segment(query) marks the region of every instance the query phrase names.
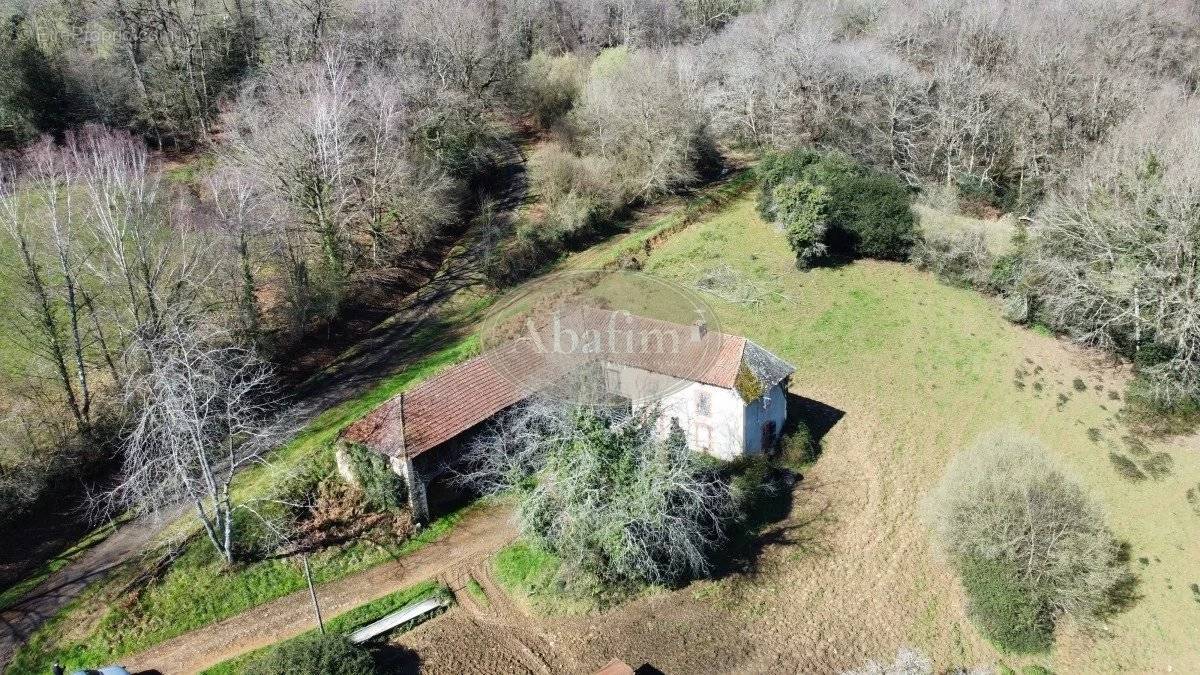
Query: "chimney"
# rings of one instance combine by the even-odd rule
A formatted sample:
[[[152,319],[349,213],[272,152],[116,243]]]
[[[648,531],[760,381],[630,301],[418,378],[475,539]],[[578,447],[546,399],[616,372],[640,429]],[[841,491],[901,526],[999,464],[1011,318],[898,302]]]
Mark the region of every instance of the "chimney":
[[[693,323],[692,330],[692,342],[699,342],[708,332],[706,320],[698,320]]]

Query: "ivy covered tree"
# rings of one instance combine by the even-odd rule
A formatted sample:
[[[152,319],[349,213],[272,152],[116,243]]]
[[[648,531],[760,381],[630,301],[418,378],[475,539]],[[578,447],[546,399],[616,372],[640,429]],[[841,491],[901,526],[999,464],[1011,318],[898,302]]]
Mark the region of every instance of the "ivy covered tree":
[[[814,185],[806,180],[788,181],[775,190],[777,221],[784,225],[791,248],[797,254],[797,267],[808,268],[825,256],[828,250],[826,239],[828,228],[828,191],[824,186]]]
[[[784,229],[801,267],[809,267],[828,253],[845,256],[887,259],[905,259],[916,238],[916,223],[906,186],[898,178],[874,171],[839,153],[824,153],[803,149],[784,153],[769,154],[758,167],[761,190],[758,205],[761,215]]]
[[[658,410],[650,409],[630,415],[542,400],[531,402],[504,416],[468,450],[472,471],[464,478],[489,493],[511,492],[517,495],[519,530],[527,540],[562,559],[562,582],[579,584],[598,583],[609,588],[673,582],[706,574],[711,568],[712,555],[725,538],[726,526],[735,515],[735,494],[710,460],[688,448],[681,428],[662,429],[657,426]]]

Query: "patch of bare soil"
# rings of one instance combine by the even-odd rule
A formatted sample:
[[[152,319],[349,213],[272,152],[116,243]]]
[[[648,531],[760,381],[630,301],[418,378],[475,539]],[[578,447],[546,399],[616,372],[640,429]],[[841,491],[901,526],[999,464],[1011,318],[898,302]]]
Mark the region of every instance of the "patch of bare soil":
[[[580,665],[547,634],[540,621],[528,615],[501,590],[490,576],[490,559],[482,556],[443,575],[440,581],[454,593],[457,606],[441,617],[395,639],[392,643],[406,652],[413,653],[422,673],[521,673],[544,674],[581,671]]]

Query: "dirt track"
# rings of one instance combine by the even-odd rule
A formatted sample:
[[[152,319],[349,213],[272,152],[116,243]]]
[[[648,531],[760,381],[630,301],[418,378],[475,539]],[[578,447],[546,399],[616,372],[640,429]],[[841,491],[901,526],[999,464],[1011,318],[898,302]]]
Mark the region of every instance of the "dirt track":
[[[18,646],[35,630],[81,593],[86,586],[143,550],[161,529],[163,521],[169,520],[174,516],[165,516],[158,522],[147,517],[127,523],[94,547],[45,580],[14,606],[0,613],[0,668],[6,666]]]
[[[396,561],[378,566],[360,574],[318,587],[318,595],[325,618],[331,618],[371,601],[423,581],[437,577],[465,561],[478,559],[500,548],[515,536],[507,510],[499,506],[473,512],[442,539]],[[132,672],[156,671],[170,675],[177,673],[195,673],[223,661],[294,636],[316,627],[308,592],[304,590],[281,598],[234,617],[182,635],[145,652],[122,659]]]

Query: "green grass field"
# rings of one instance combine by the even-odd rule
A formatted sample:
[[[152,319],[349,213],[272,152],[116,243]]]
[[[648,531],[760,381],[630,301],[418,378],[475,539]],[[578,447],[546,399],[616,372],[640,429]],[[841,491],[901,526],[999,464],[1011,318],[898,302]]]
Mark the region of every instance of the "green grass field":
[[[762,291],[759,301],[736,305],[708,295],[724,331],[750,337],[796,365],[791,391],[845,413],[825,438],[825,450],[806,478],[810,491],[797,506],[797,515],[816,508],[803,546],[779,551],[780,571],[747,591],[747,603],[763,603],[762,629],[785,633],[780,649],[828,651],[830,643],[843,654],[889,658],[901,644],[921,648],[943,666],[993,662],[1000,657],[967,620],[957,580],[931,544],[922,517],[922,501],[954,452],[984,430],[1016,426],[1039,437],[1106,507],[1113,530],[1130,544],[1141,600],[1111,622],[1111,635],[1095,639],[1064,628],[1054,653],[1043,658],[1061,672],[1200,670],[1200,596],[1191,584],[1200,583],[1200,507],[1187,503],[1187,490],[1200,484],[1200,457],[1195,440],[1131,442],[1117,417],[1128,373],[1108,360],[1004,321],[994,301],[969,290],[948,287],[907,265],[869,261],[800,273],[781,233],[759,219],[749,196],[672,238],[649,257],[645,271],[688,287],[715,265],[730,265],[743,281]],[[1110,453],[1144,464],[1156,453],[1167,453],[1169,470],[1152,479],[1129,481],[1114,468]],[[622,295],[601,283],[596,292],[610,298]],[[635,311],[643,298],[628,298],[626,307]],[[822,626],[818,632],[797,626]]]

